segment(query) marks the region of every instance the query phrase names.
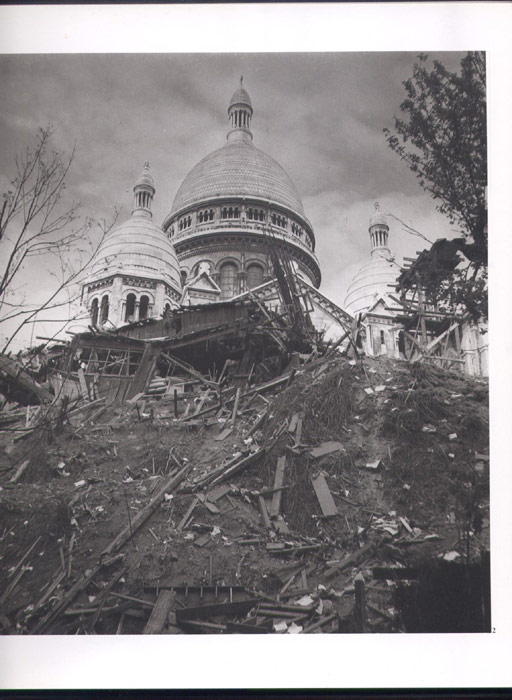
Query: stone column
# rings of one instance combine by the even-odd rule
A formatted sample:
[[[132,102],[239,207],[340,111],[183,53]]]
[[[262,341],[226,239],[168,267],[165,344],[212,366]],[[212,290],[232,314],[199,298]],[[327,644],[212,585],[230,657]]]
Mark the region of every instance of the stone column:
[[[242,270],[237,273],[238,291],[238,293],[242,293],[246,291],[247,287],[246,281],[247,279],[247,272],[244,270]]]

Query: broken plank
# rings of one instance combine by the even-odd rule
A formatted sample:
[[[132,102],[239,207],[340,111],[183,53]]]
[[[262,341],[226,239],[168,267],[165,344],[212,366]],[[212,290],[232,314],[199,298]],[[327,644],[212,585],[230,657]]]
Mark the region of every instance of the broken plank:
[[[238,473],[247,467],[255,461],[261,456],[265,453],[265,448],[262,448],[252,453],[235,464],[228,468],[211,482],[213,484],[217,483]]]
[[[293,433],[296,429],[297,424],[299,416],[298,412],[291,417],[289,425],[287,429],[289,433]]]
[[[80,388],[83,397],[86,398],[90,398],[89,396],[89,392],[85,378],[85,376],[84,372],[82,368],[79,368],[77,372]]]
[[[196,496],[202,504],[207,508],[210,513],[215,514],[219,514],[220,512],[219,508],[215,505],[207,500],[205,496],[201,494],[201,495]]]
[[[11,482],[13,484],[17,482],[26,470],[29,465],[30,461],[29,460],[25,460],[20,466],[10,480],[10,484]]]
[[[283,535],[290,534],[290,530],[287,524],[281,514],[275,519],[273,520],[273,524],[275,529],[277,533]]]
[[[248,431],[246,434],[246,437],[250,437],[262,424],[266,418],[267,414],[267,410],[265,410],[256,420],[252,426]],[[265,397],[260,397],[263,398]]]
[[[173,606],[175,598],[175,592],[168,589],[160,592],[150,617],[143,631],[143,634],[157,634],[161,633],[167,623],[169,614]]]
[[[196,540],[194,542],[195,545],[201,548],[203,547],[210,542],[211,538],[210,533],[206,533],[200,537]]]
[[[299,447],[301,443],[302,433],[302,417],[299,417],[297,421],[294,446],[295,448]]]
[[[233,431],[233,427],[227,427],[229,428],[225,428],[216,436],[214,438],[215,441],[222,441],[228,437],[232,432]]]
[[[200,500],[196,497],[191,504],[177,527],[177,530],[183,530],[190,517],[192,513],[199,501]]]
[[[227,603],[209,604],[201,606],[196,606],[179,609],[176,610],[176,619],[178,623],[190,620],[194,620],[200,618],[209,618],[221,616],[226,616],[245,615],[260,602],[259,599],[246,599],[248,600],[236,601]]]
[[[217,387],[216,383],[208,380],[201,374],[192,368],[192,367],[182,360],[176,357],[166,353],[162,352],[161,357],[172,364],[173,364],[200,381],[200,382],[208,387]]]
[[[288,490],[293,485],[295,485],[295,483],[291,485],[281,486],[277,488],[270,488],[260,489],[258,493],[260,495],[266,496],[269,495],[276,493],[278,491]]]
[[[235,426],[238,410],[241,392],[241,388],[239,386],[236,391],[235,400],[233,411],[230,421],[231,427]]]
[[[283,485],[286,466],[286,457],[281,455],[278,459],[275,473],[274,484],[275,493],[273,495],[271,505],[269,509],[269,515],[272,517],[276,517],[279,515],[281,502],[282,491],[280,490]]]
[[[317,458],[343,450],[343,446],[340,442],[336,441],[327,441],[316,447],[310,450],[310,454],[312,458]]]
[[[182,469],[174,476],[166,482],[153,498],[131,521],[131,525],[126,526],[102,553],[103,555],[117,552],[131,537],[136,531],[150,516],[160,504],[164,497],[165,493],[171,490],[181,483],[192,466],[190,463]]]
[[[211,389],[209,387],[204,393],[201,398],[199,402],[193,415],[193,416],[197,416],[201,411],[204,404],[210,393]]]
[[[260,495],[258,498],[259,505],[263,520],[264,524],[267,529],[272,529],[272,525],[269,516],[266,503],[264,497]]]
[[[338,511],[333,499],[325,478],[323,474],[319,474],[318,476],[312,479],[312,483],[323,514],[326,517],[330,517],[338,514]]]
[[[355,565],[365,558],[369,556],[384,542],[389,540],[391,536],[383,536],[375,540],[371,540],[359,549],[343,558],[339,563],[329,568],[323,576],[327,579],[331,578],[334,575],[349,567]]]
[[[368,602],[366,604],[368,609],[369,609],[386,619],[393,621],[395,619],[393,615]]]
[[[17,572],[24,563],[37,544],[41,538],[39,535],[34,542],[18,562],[13,569],[8,575],[8,578],[12,578]]]
[[[364,577],[360,573],[354,578],[355,594],[355,600],[354,617],[358,632],[363,633],[367,631],[367,614],[366,593]]]
[[[214,503],[221,498],[227,494],[231,491],[231,487],[227,485],[220,485],[207,494],[206,498],[209,503]]]
[[[208,622],[201,620],[194,621],[190,620],[182,620],[179,624],[186,630],[188,629],[189,631],[208,634],[213,633],[221,633],[226,631],[226,625],[215,623]]]
[[[303,633],[307,634],[312,632],[323,627],[328,623],[332,622],[334,620],[338,617],[338,613],[333,613],[323,618],[311,625],[303,629]]]
[[[226,632],[232,634],[267,634],[271,632],[271,629],[269,629],[269,625],[261,624],[263,625],[250,624],[227,622],[226,625]]]
[[[154,608],[155,603],[143,599],[112,591],[110,591],[107,595],[126,601],[136,603],[144,607]]]

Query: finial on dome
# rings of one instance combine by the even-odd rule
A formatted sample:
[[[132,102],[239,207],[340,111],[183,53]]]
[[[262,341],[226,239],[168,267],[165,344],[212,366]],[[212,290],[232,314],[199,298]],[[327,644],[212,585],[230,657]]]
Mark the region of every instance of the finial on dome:
[[[150,218],[152,217],[151,206],[153,197],[155,193],[154,179],[151,174],[150,169],[149,162],[146,160],[142,171],[134,187],[134,208],[131,215],[145,216]]]

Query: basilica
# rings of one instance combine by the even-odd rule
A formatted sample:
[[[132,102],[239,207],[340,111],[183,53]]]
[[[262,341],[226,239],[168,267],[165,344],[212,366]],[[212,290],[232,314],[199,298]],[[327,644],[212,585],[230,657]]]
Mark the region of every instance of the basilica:
[[[315,328],[333,342],[342,337],[348,325],[363,320],[361,337],[364,352],[369,355],[404,356],[400,338],[403,320],[403,308],[393,292],[401,266],[391,252],[389,222],[376,203],[374,213],[369,212],[368,242],[369,258],[352,280],[342,309],[320,292],[321,270],[315,251],[315,234],[293,181],[277,161],[253,144],[253,105],[241,79],[229,102],[227,113],[227,133],[224,145],[204,157],[192,168],[179,187],[170,210],[161,225],[153,221],[152,206],[156,185],[147,162],[133,188],[133,210],[130,218],[108,232],[96,253],[82,288],[82,300],[92,327],[109,331],[131,324],[164,317],[173,310],[252,297],[270,308],[279,309],[280,299],[272,262],[271,247],[277,245],[290,262],[296,278],[302,304]]]

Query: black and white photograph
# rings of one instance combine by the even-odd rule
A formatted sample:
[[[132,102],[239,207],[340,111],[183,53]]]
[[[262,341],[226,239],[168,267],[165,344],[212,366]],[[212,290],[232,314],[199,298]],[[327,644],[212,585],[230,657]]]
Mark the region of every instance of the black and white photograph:
[[[5,637],[108,637],[113,646],[134,635],[164,635],[173,645],[200,638],[246,635],[329,635],[336,639],[423,634],[492,634],[496,632],[491,591],[491,543],[488,261],[488,54],[477,44],[461,49],[354,50],[288,51],[172,51],[164,51],[1,53],[0,188],[0,628]]]

